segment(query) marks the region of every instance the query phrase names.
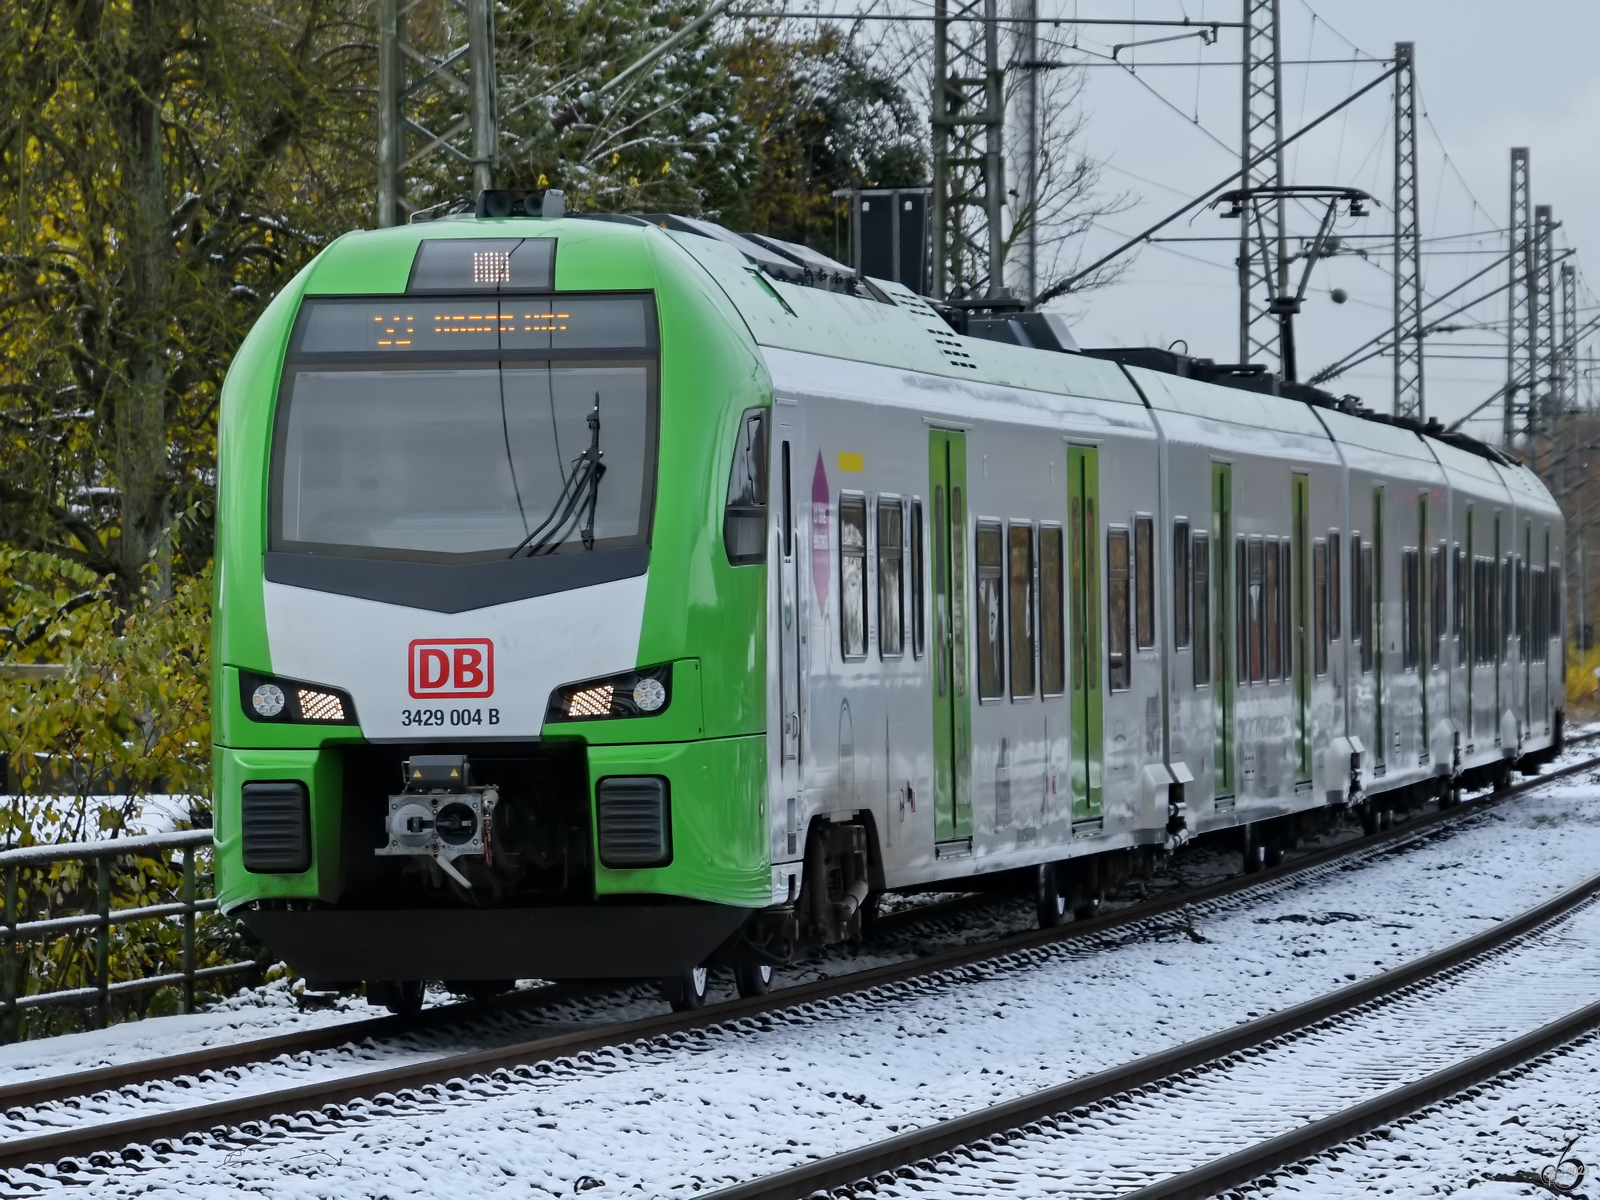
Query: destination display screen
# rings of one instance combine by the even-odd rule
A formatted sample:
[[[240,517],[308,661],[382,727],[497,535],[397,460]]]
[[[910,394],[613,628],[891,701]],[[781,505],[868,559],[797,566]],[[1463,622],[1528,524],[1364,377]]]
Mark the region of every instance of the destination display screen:
[[[629,349],[650,347],[649,306],[644,296],[564,297],[546,295],[526,298],[471,296],[414,297],[349,300],[308,299],[302,309],[297,351],[301,354],[352,353],[401,357],[423,351],[541,351],[598,348]]]

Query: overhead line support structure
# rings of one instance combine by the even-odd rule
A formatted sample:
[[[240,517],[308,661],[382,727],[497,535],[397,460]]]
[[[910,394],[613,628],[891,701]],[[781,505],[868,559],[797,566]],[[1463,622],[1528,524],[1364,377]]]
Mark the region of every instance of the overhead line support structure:
[[[966,300],[1004,296],[1003,208],[1005,192],[1003,147],[1005,114],[1003,79],[1000,64],[997,0],[936,0],[932,110],[933,154],[933,291],[938,299]]]
[[[1563,415],[1576,412],[1579,406],[1578,351],[1578,313],[1576,267],[1570,263],[1563,263],[1560,268],[1562,325],[1560,371],[1561,393],[1561,411]]]
[[[1519,427],[1518,416],[1527,412],[1530,406],[1522,397],[1530,393],[1534,374],[1533,342],[1536,317],[1534,306],[1534,265],[1529,150],[1525,147],[1511,149],[1508,235],[1510,280],[1508,294],[1507,373],[1503,399],[1502,443],[1509,451]]]
[[[1280,0],[1244,0],[1243,73],[1240,186],[1247,193],[1269,193],[1285,184],[1283,135]],[[1272,311],[1272,297],[1288,294],[1289,265],[1283,196],[1272,196],[1244,208],[1240,223],[1238,257],[1240,302],[1239,363],[1270,361],[1281,367],[1284,352],[1278,315]],[[1251,229],[1252,216],[1258,228]]]
[[[1394,256],[1393,289],[1394,306],[1393,415],[1425,420],[1423,296],[1418,174],[1417,113],[1414,43],[1402,41],[1395,46],[1394,120]]]
[[[1553,211],[1550,205],[1537,205],[1534,211],[1534,363],[1536,371],[1530,393],[1529,437],[1531,454],[1534,437],[1548,437],[1554,435],[1561,402],[1560,364],[1561,349],[1557,341],[1557,301]]]
[[[407,17],[420,0],[378,0],[379,35],[377,224],[382,227],[405,223],[416,206],[407,197],[407,174],[412,165],[441,153],[454,160],[459,168],[470,168],[474,193],[492,187],[498,159],[497,82],[491,0],[451,0],[444,12],[460,15],[463,36],[441,51],[425,50],[407,39]],[[467,100],[464,111],[459,110],[462,96]]]
[[[1040,114],[1039,102],[1040,74],[1038,70],[1024,68],[1020,90],[1022,135],[1020,139],[1023,155],[1018,214],[1026,222],[1021,232],[1023,257],[1019,282],[1023,300],[1031,307],[1038,293],[1038,262],[1040,206],[1039,186]],[[1021,22],[1015,31],[1019,63],[1031,63],[1037,59],[1038,0],[1015,0]]]
[[[1233,172],[1215,185],[1198,194],[1180,207],[1117,246],[1046,291],[1038,300],[1041,304],[1071,291],[1074,285],[1090,276],[1131,249],[1152,239],[1153,235],[1192,211],[1209,203],[1219,193],[1237,181],[1244,171]],[[1283,139],[1282,145],[1286,147],[1303,137],[1391,78],[1394,72],[1393,64],[1388,64],[1382,73]]]

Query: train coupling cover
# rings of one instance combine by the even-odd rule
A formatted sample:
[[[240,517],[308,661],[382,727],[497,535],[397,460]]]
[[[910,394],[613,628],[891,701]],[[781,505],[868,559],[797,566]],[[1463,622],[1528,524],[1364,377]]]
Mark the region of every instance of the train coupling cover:
[[[456,858],[482,856],[487,860],[490,853],[488,831],[499,796],[496,788],[472,786],[470,763],[465,755],[414,755],[404,763],[405,791],[389,797],[386,821],[388,844],[375,850],[378,856],[421,856],[431,858],[442,872],[467,889],[472,882],[453,865]]]

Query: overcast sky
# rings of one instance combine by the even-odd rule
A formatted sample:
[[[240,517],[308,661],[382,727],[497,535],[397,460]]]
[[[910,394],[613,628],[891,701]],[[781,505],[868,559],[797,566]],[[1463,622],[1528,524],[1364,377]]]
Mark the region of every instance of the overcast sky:
[[[1427,114],[1421,144],[1422,227],[1428,244],[1423,267],[1426,291],[1436,295],[1503,253],[1510,147],[1530,147],[1534,202],[1552,204],[1560,243],[1600,257],[1600,4],[1595,0],[1525,0],[1518,4],[1424,0],[1283,0],[1284,55],[1287,60],[1328,59],[1389,58],[1397,40],[1416,42],[1418,84]],[[1137,49],[1137,79],[1115,66],[1090,68],[1083,100],[1088,116],[1083,150],[1103,163],[1106,191],[1133,190],[1138,200],[1129,210],[1107,217],[1080,249],[1092,256],[1142,228],[1238,167],[1240,72],[1237,66],[1193,67],[1194,62],[1238,63],[1239,31],[1225,31],[1213,47],[1190,41]],[[1235,245],[1195,240],[1144,247],[1121,283],[1066,306],[1083,345],[1160,345],[1184,338],[1193,352],[1231,362],[1238,356]],[[1289,182],[1360,186],[1384,205],[1364,220],[1340,220],[1341,234],[1389,235],[1393,164],[1391,90],[1385,83],[1290,151]],[[1302,378],[1387,327],[1392,309],[1391,248],[1381,235],[1366,239],[1370,259],[1342,255],[1315,270],[1300,328]],[[1505,377],[1504,294],[1461,317],[1461,331],[1431,339],[1426,388],[1429,413],[1450,421],[1492,394]],[[1286,129],[1295,129],[1377,75],[1381,66],[1342,61],[1285,69]],[[1240,0],[1040,0],[1041,14],[1237,19]],[[1387,411],[1392,399],[1392,364],[1383,357],[1328,384]],[[1236,237],[1237,225],[1207,210],[1168,227],[1175,238]],[[1100,51],[1157,32],[1104,27],[1080,30],[1079,46]],[[1070,58],[1071,31],[1048,29],[1047,55]],[[1473,431],[1493,436],[1500,418],[1492,409]],[[1461,298],[1504,281],[1498,269]],[[1309,235],[1315,227],[1301,214],[1292,230]],[[1582,301],[1593,315],[1596,299],[1586,285]],[[1349,292],[1346,304],[1331,301],[1334,287]]]

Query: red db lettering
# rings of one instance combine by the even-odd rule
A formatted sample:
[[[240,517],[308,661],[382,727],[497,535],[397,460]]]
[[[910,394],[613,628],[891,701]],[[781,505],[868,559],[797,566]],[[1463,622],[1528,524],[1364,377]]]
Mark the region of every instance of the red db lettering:
[[[484,679],[484,672],[481,665],[483,658],[482,651],[476,647],[456,649],[453,656],[455,675],[455,685],[460,688],[471,690],[481,689]]]
[[[488,639],[418,639],[410,643],[408,657],[408,686],[411,697],[421,699],[446,698],[480,698],[492,696],[494,687],[493,642]]]
[[[449,659],[445,652],[437,648],[424,648],[419,651],[420,663],[420,688],[424,691],[432,691],[444,688],[449,681]]]

